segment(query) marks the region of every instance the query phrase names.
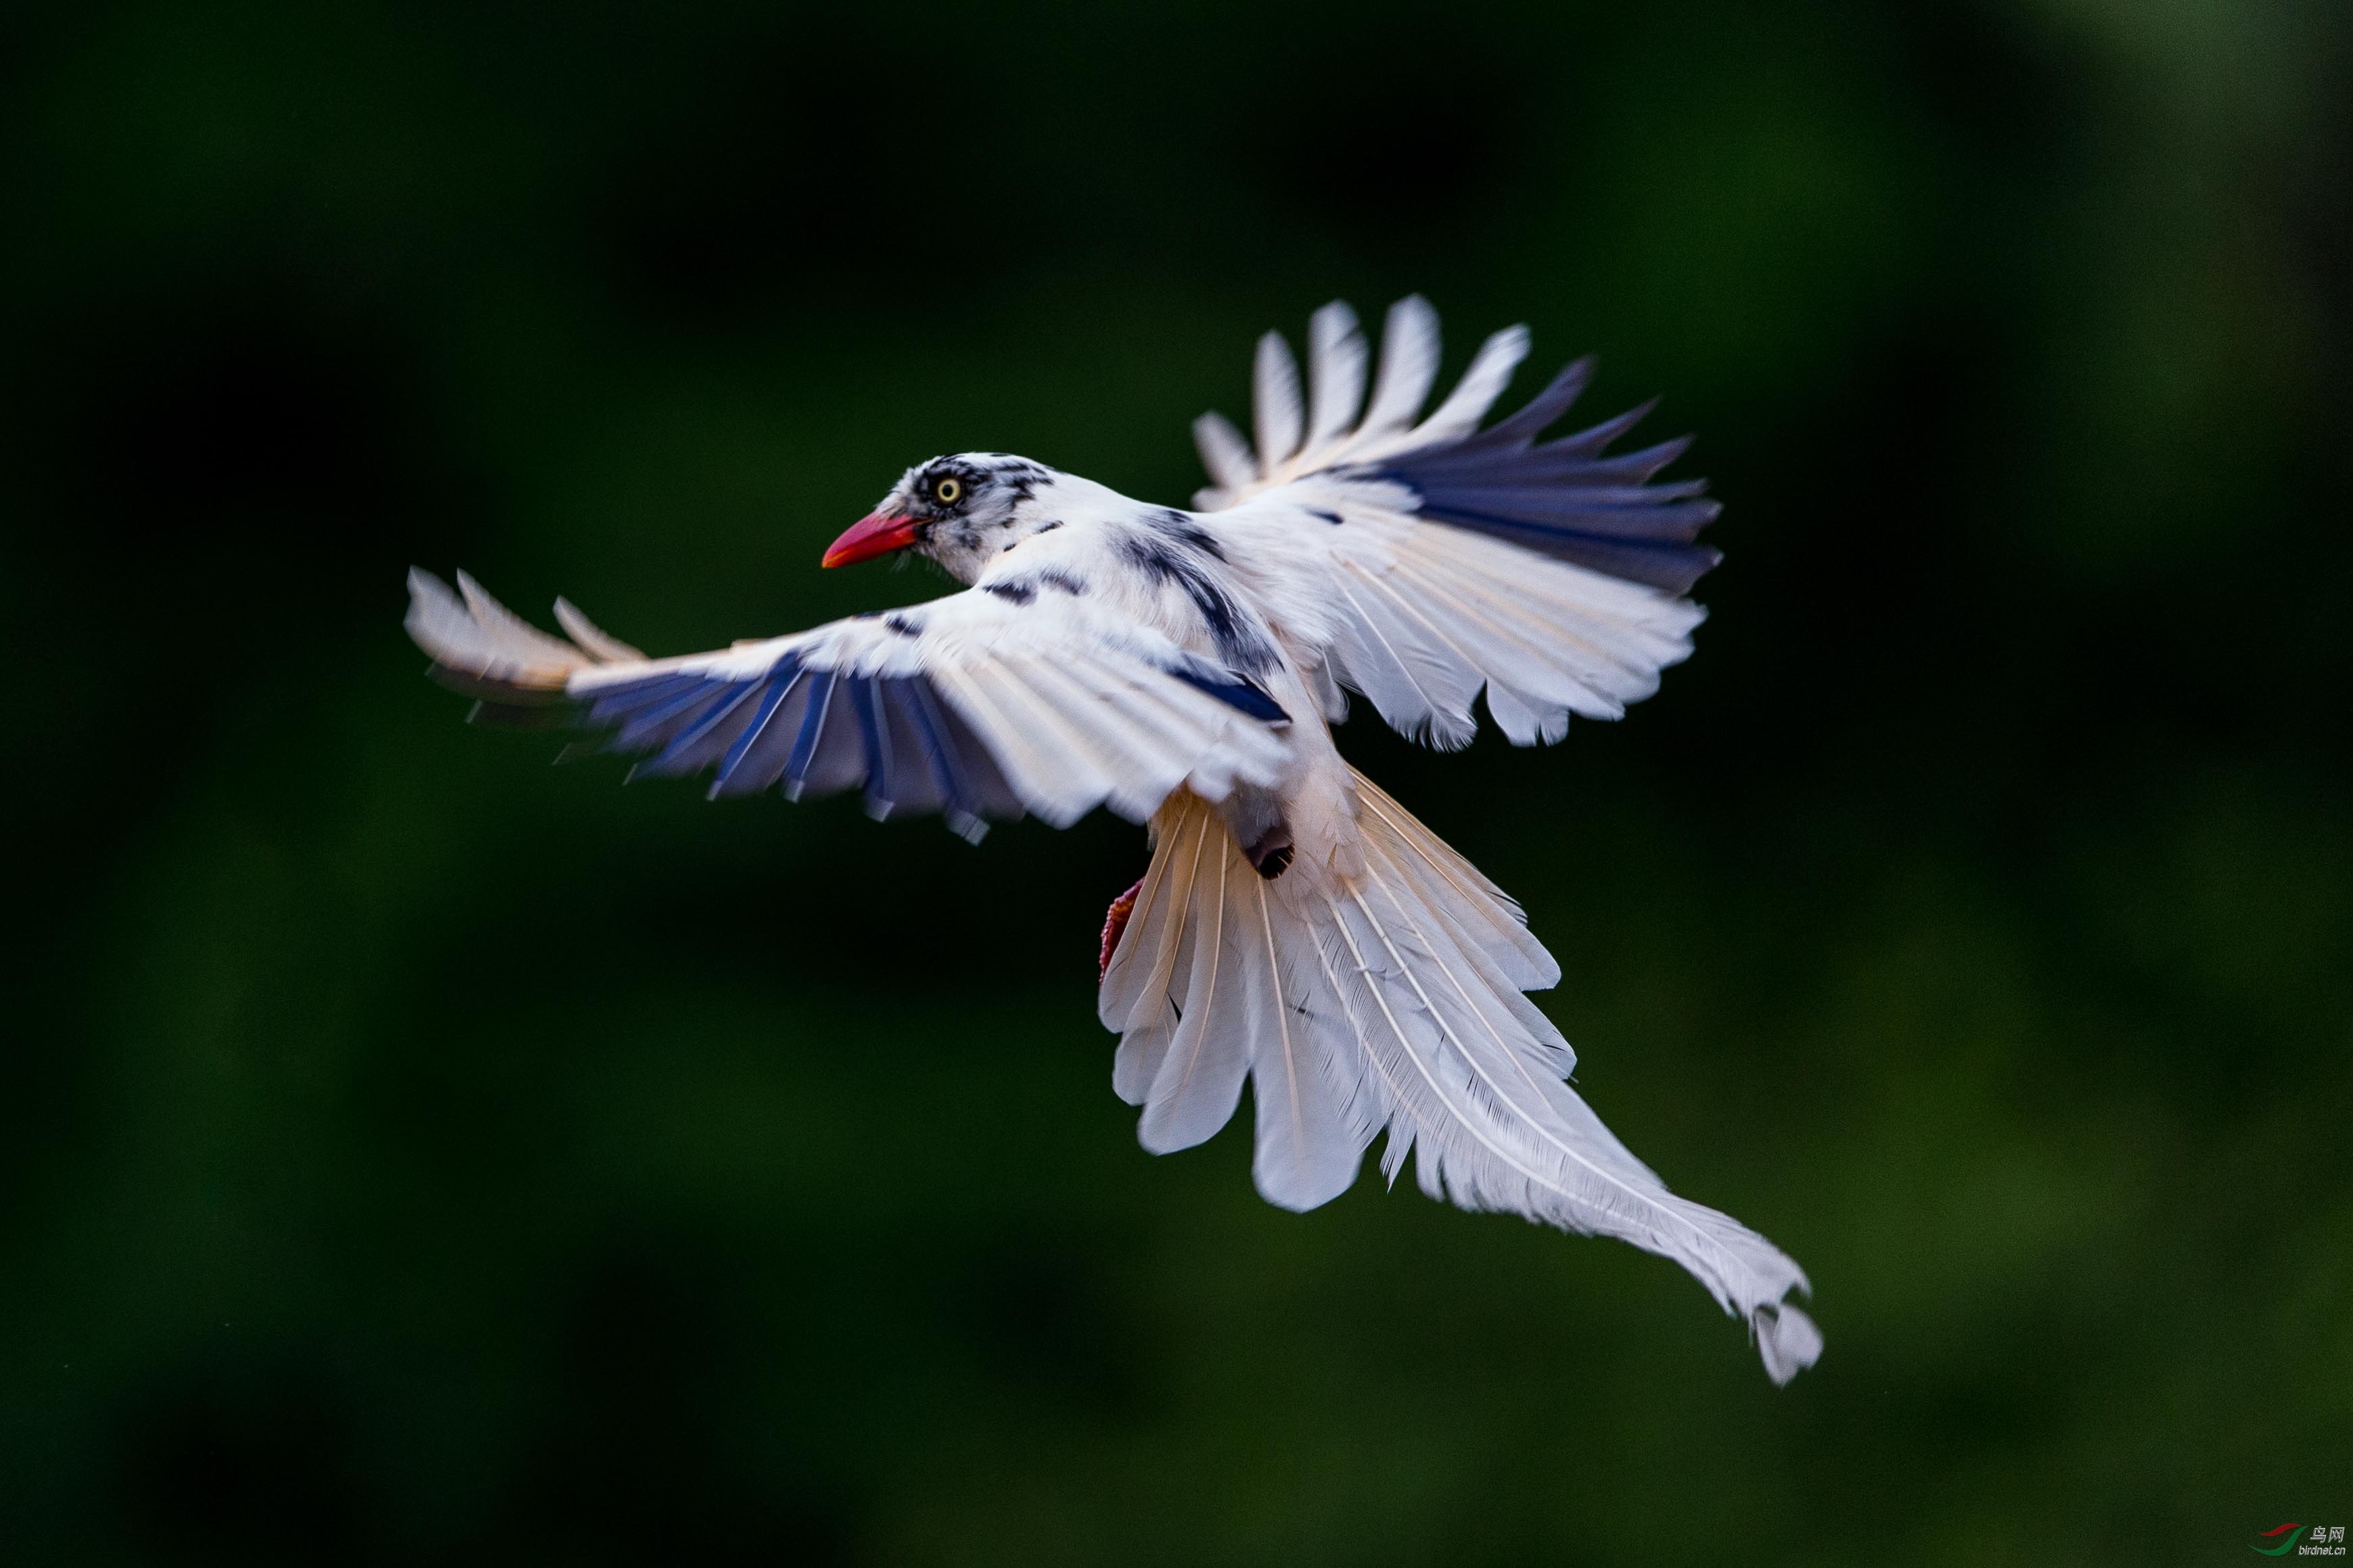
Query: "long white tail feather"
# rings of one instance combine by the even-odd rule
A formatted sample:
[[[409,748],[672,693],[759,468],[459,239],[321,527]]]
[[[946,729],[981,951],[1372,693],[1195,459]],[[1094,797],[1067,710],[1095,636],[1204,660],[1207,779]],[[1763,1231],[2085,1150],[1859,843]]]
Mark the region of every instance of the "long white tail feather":
[[[1769,1375],[1783,1383],[1820,1355],[1820,1332],[1788,1297],[1810,1288],[1796,1263],[1730,1217],[1676,1196],[1612,1134],[1565,1079],[1575,1058],[1551,1022],[1522,993],[1555,983],[1560,971],[1501,891],[1369,782],[1351,773],[1359,806],[1364,874],[1344,879],[1305,856],[1273,883],[1255,877],[1212,806],[1188,793],[1174,795],[1155,818],[1155,857],[1102,987],[1102,1018],[1124,1036],[1113,1081],[1124,1098],[1145,1108],[1140,1134],[1155,1152],[1200,1142],[1230,1118],[1246,1071],[1256,1105],[1255,1184],[1271,1202],[1303,1210],[1329,1200],[1353,1182],[1365,1148],[1386,1131],[1382,1171],[1393,1184],[1411,1152],[1419,1185],[1466,1208],[1515,1213],[1577,1233],[1616,1237],[1678,1262],[1750,1327]]]
[[[1367,1133],[1361,1138],[1340,1077],[1324,1068],[1326,1055],[1346,1052],[1349,1041],[1326,1039],[1340,1021],[1313,1011],[1314,992],[1299,947],[1300,925],[1281,910],[1270,887],[1253,878],[1258,931],[1268,973],[1275,978],[1276,1005],[1269,1016],[1272,1027],[1261,1027],[1253,1058],[1253,1097],[1256,1112],[1254,1180],[1260,1190],[1279,1205],[1302,1210],[1318,1206],[1353,1184]]]
[[[1249,1037],[1253,1002],[1247,981],[1257,972],[1233,951],[1239,933],[1230,921],[1236,856],[1219,853],[1200,875],[1200,918],[1186,926],[1176,972],[1187,981],[1175,1004],[1178,1017],[1149,1092],[1138,1133],[1145,1147],[1155,1152],[1171,1152],[1206,1142],[1230,1119],[1250,1065]]]
[[[1186,931],[1193,913],[1193,888],[1202,855],[1208,847],[1210,814],[1205,811],[1171,821],[1165,809],[1152,823],[1156,851],[1137,896],[1126,931],[1099,990],[1099,1016],[1105,1026],[1123,1037],[1114,1062],[1113,1089],[1128,1104],[1145,1105],[1156,1078],[1176,1021],[1174,1009],[1157,1001],[1171,994]]]
[[[1438,906],[1473,937],[1478,950],[1500,962],[1515,993],[1549,988],[1562,977],[1557,963],[1528,930],[1520,906],[1461,855],[1427,830],[1367,778],[1356,773],[1352,781],[1365,815],[1379,819],[1388,831],[1429,874],[1425,880],[1443,887],[1451,896]]]

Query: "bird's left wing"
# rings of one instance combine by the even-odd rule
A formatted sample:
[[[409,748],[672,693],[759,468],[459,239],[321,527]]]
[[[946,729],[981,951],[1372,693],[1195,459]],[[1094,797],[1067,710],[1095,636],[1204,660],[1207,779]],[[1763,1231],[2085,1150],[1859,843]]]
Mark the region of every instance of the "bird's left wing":
[[[637,773],[681,776],[712,771],[713,798],[778,789],[790,798],[861,788],[875,816],[939,810],[959,832],[976,838],[986,819],[1034,815],[1062,826],[1100,804],[1140,822],[1180,784],[1219,800],[1239,784],[1272,783],[1285,756],[1287,715],[1262,689],[1143,628],[1113,621],[1069,598],[1017,605],[979,591],[703,654],[652,660],[605,635],[562,600],[556,610],[572,640],[552,637],[506,610],[461,573],[457,593],[421,570],[411,573],[410,635],[434,658],[436,678],[480,700],[480,719],[568,723],[609,732],[608,749],[649,757]]]
[[[1450,395],[1421,416],[1439,365],[1437,317],[1418,296],[1392,308],[1367,402],[1367,347],[1348,308],[1329,304],[1311,320],[1308,396],[1282,336],[1269,332],[1257,352],[1255,447],[1216,414],[1196,422],[1196,439],[1214,483],[1194,500],[1324,683],[1327,710],[1338,717],[1342,685],[1363,693],[1398,731],[1447,748],[1466,744],[1477,727],[1472,707],[1483,686],[1491,713],[1515,744],[1560,739],[1571,714],[1612,718],[1656,688],[1660,670],[1687,656],[1702,611],[1683,595],[1718,557],[1694,536],[1717,512],[1700,481],[1651,482],[1687,445],[1678,440],[1613,457],[1606,450],[1642,416],[1643,408],[1548,443],[1535,439],[1574,403],[1592,373],[1589,360],[1572,364],[1525,408],[1482,431],[1478,425],[1527,352],[1527,332],[1517,327],[1490,336]]]

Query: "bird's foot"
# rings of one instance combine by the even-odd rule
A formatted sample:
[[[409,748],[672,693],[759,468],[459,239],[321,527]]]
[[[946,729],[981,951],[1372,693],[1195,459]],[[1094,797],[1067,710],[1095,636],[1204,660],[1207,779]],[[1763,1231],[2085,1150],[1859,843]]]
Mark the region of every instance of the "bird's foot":
[[[1102,937],[1099,963],[1099,982],[1107,973],[1109,964],[1127,925],[1143,886],[1143,879],[1113,900],[1108,910]]]

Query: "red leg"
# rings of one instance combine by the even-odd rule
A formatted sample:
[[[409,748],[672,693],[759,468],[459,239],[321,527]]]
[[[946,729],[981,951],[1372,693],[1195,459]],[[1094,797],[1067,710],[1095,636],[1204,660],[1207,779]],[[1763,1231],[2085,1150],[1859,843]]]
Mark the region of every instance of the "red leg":
[[[1143,886],[1143,879],[1114,900],[1109,907],[1102,936],[1099,963],[1099,981],[1107,973],[1109,964],[1127,925]]]

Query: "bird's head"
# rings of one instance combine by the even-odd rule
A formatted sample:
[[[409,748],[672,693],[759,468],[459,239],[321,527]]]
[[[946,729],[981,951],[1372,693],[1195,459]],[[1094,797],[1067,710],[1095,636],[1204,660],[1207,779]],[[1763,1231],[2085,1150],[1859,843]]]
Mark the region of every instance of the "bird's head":
[[[821,564],[830,568],[905,549],[931,558],[963,583],[973,583],[998,553],[1057,522],[1054,491],[1065,477],[1039,463],[1005,454],[965,453],[936,458],[910,469],[871,513],[834,541]]]

